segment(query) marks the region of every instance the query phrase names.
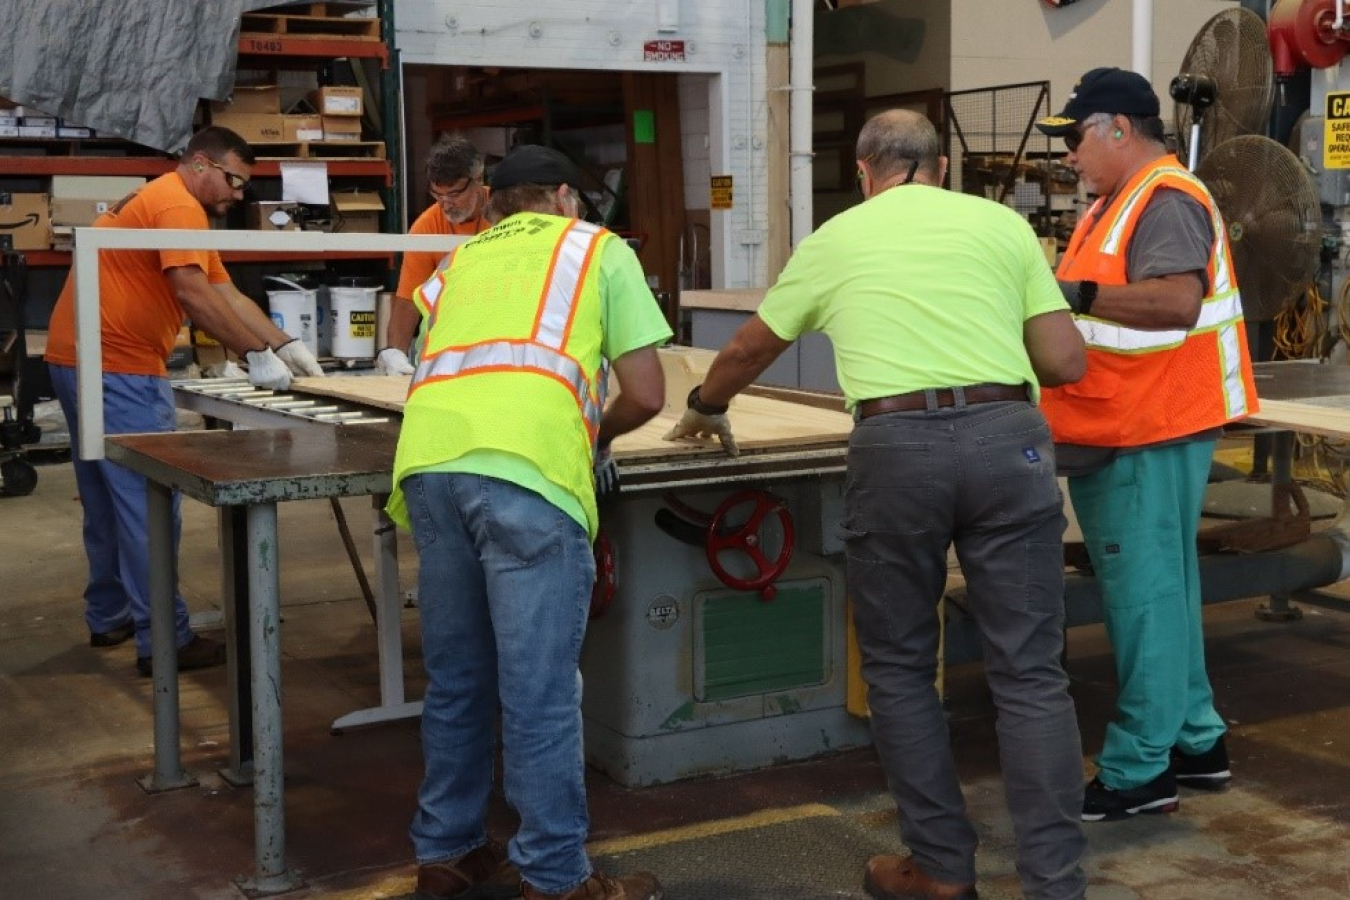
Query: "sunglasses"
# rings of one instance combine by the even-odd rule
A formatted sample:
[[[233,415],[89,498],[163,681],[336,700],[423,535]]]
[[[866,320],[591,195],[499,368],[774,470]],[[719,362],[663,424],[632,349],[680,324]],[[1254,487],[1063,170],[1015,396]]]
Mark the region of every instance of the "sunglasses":
[[[1073,153],[1077,152],[1084,138],[1085,131],[1079,127],[1074,127],[1072,130],[1064,134],[1062,138],[1066,147],[1069,152]]]
[[[250,183],[250,179],[232,172],[213,160],[206,158],[208,164],[222,172],[227,184],[232,190],[241,191]]]

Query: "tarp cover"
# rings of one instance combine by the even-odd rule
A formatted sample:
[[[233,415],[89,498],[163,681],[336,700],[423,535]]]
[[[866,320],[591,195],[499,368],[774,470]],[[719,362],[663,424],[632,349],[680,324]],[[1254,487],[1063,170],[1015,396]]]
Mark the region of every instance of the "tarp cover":
[[[226,100],[233,86],[241,13],[279,4],[279,0],[0,0],[0,95],[79,125],[171,153],[180,151],[190,138],[195,107],[199,98]]]

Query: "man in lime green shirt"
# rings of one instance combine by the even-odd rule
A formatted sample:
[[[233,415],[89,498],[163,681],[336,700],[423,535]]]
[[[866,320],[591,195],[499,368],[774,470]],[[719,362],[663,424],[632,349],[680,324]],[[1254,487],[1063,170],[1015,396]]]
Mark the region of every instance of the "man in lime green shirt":
[[[953,544],[969,589],[968,603],[983,637],[987,678],[999,711],[999,743],[1024,895],[1032,900],[1078,900],[1084,895],[1081,745],[1068,681],[1060,662],[1064,625],[1062,536],[1065,525],[1049,429],[1036,404],[1040,386],[1074,382],[1085,370],[1084,344],[1030,227],[1011,208],[941,189],[946,166],[933,125],[918,113],[894,109],[868,121],[856,144],[863,203],[829,221],[801,243],[757,312],[719,354],[702,385],[690,392],[688,412],[667,438],[715,435],[733,447],[727,404],[803,332],[823,331],[833,343],[838,379],[858,423],[850,438],[844,522],[847,573],[875,741],[899,812],[901,835],[912,856],[878,855],[866,865],[864,888],[875,898],[974,898],[976,833],[966,814],[936,683],[940,641],[938,610]]]
[[[664,379],[656,348],[672,335],[631,250],[615,234],[577,219],[579,177],[569,160],[556,150],[527,144],[512,151],[492,172],[489,216],[495,225],[457,248],[412,297],[426,324],[423,351],[411,381],[395,461],[390,516],[412,530],[418,550],[422,645],[428,680],[421,725],[425,772],[410,833],[418,863],[418,900],[518,896],[533,900],[660,900],[661,887],[648,872],[615,879],[593,869],[585,849],[589,825],[584,779],[579,659],[596,568],[590,545],[597,529],[596,480],[613,476],[608,443],[658,414],[664,402]],[[488,839],[485,828],[500,707],[506,797],[520,817],[519,828],[505,849]],[[609,367],[620,391],[605,404]]]

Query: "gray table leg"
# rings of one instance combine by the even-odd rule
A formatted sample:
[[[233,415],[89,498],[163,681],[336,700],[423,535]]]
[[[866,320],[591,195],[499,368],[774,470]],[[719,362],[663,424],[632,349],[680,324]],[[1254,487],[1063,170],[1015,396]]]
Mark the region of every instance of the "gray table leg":
[[[251,693],[250,630],[247,572],[246,508],[238,506],[226,506],[218,509],[222,564],[221,594],[224,613],[227,654],[227,696],[230,732],[230,755],[227,767],[220,770],[220,775],[232,786],[240,787],[253,784],[253,734]]]
[[[1272,493],[1277,490],[1279,485],[1288,484],[1293,481],[1292,471],[1295,440],[1294,431],[1279,431],[1273,436],[1272,479]],[[1254,614],[1260,620],[1278,622],[1296,621],[1302,618],[1303,614],[1302,610],[1291,602],[1290,594],[1269,594],[1269,602],[1258,606]]]
[[[285,867],[285,823],[280,636],[280,610],[276,504],[270,503],[247,507],[248,583],[250,602],[250,629],[251,681],[254,731],[253,750],[254,773],[255,875],[244,888],[258,894],[278,893],[294,889],[302,882]]]
[[[383,510],[388,495],[375,495],[372,499],[374,522],[374,550],[376,585],[378,657],[380,662],[381,704],[386,707],[400,705],[405,701],[401,630],[401,599],[399,595],[396,526]]]
[[[383,493],[372,496],[375,573],[375,591],[378,659],[380,672],[380,705],[346,714],[335,720],[330,729],[336,735],[350,728],[417,717],[422,713],[422,700],[408,702],[405,698],[404,670],[402,652],[401,615],[402,601],[399,594],[396,526],[383,511],[388,498]]]
[[[176,561],[173,544],[172,491],[166,486],[147,480],[147,513],[153,678],[154,744],[155,768],[153,774],[138,781],[147,792],[167,791],[197,784],[196,780],[185,772],[181,764],[177,650],[174,620],[174,592],[176,584]]]

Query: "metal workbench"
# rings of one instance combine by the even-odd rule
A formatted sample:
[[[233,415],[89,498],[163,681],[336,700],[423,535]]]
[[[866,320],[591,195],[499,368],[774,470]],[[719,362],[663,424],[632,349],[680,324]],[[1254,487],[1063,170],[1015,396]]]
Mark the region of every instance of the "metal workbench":
[[[388,494],[397,427],[378,424],[310,431],[278,430],[205,431],[107,437],[106,457],[147,478],[152,630],[155,766],[147,785],[150,790],[169,790],[193,783],[181,765],[176,646],[172,606],[177,573],[172,530],[172,492],[220,509],[227,581],[240,578],[231,561],[239,544],[246,546],[248,603],[225,603],[227,659],[231,704],[231,761],[240,766],[242,745],[251,745],[255,819],[255,874],[245,889],[272,894],[295,887],[300,880],[286,868],[279,614],[279,553],[276,504],[283,501]],[[248,653],[239,653],[239,638],[247,621]],[[382,623],[381,632],[398,631],[396,623]],[[240,696],[250,696],[250,708],[238,708]],[[244,593],[232,590],[227,596],[238,598]]]

